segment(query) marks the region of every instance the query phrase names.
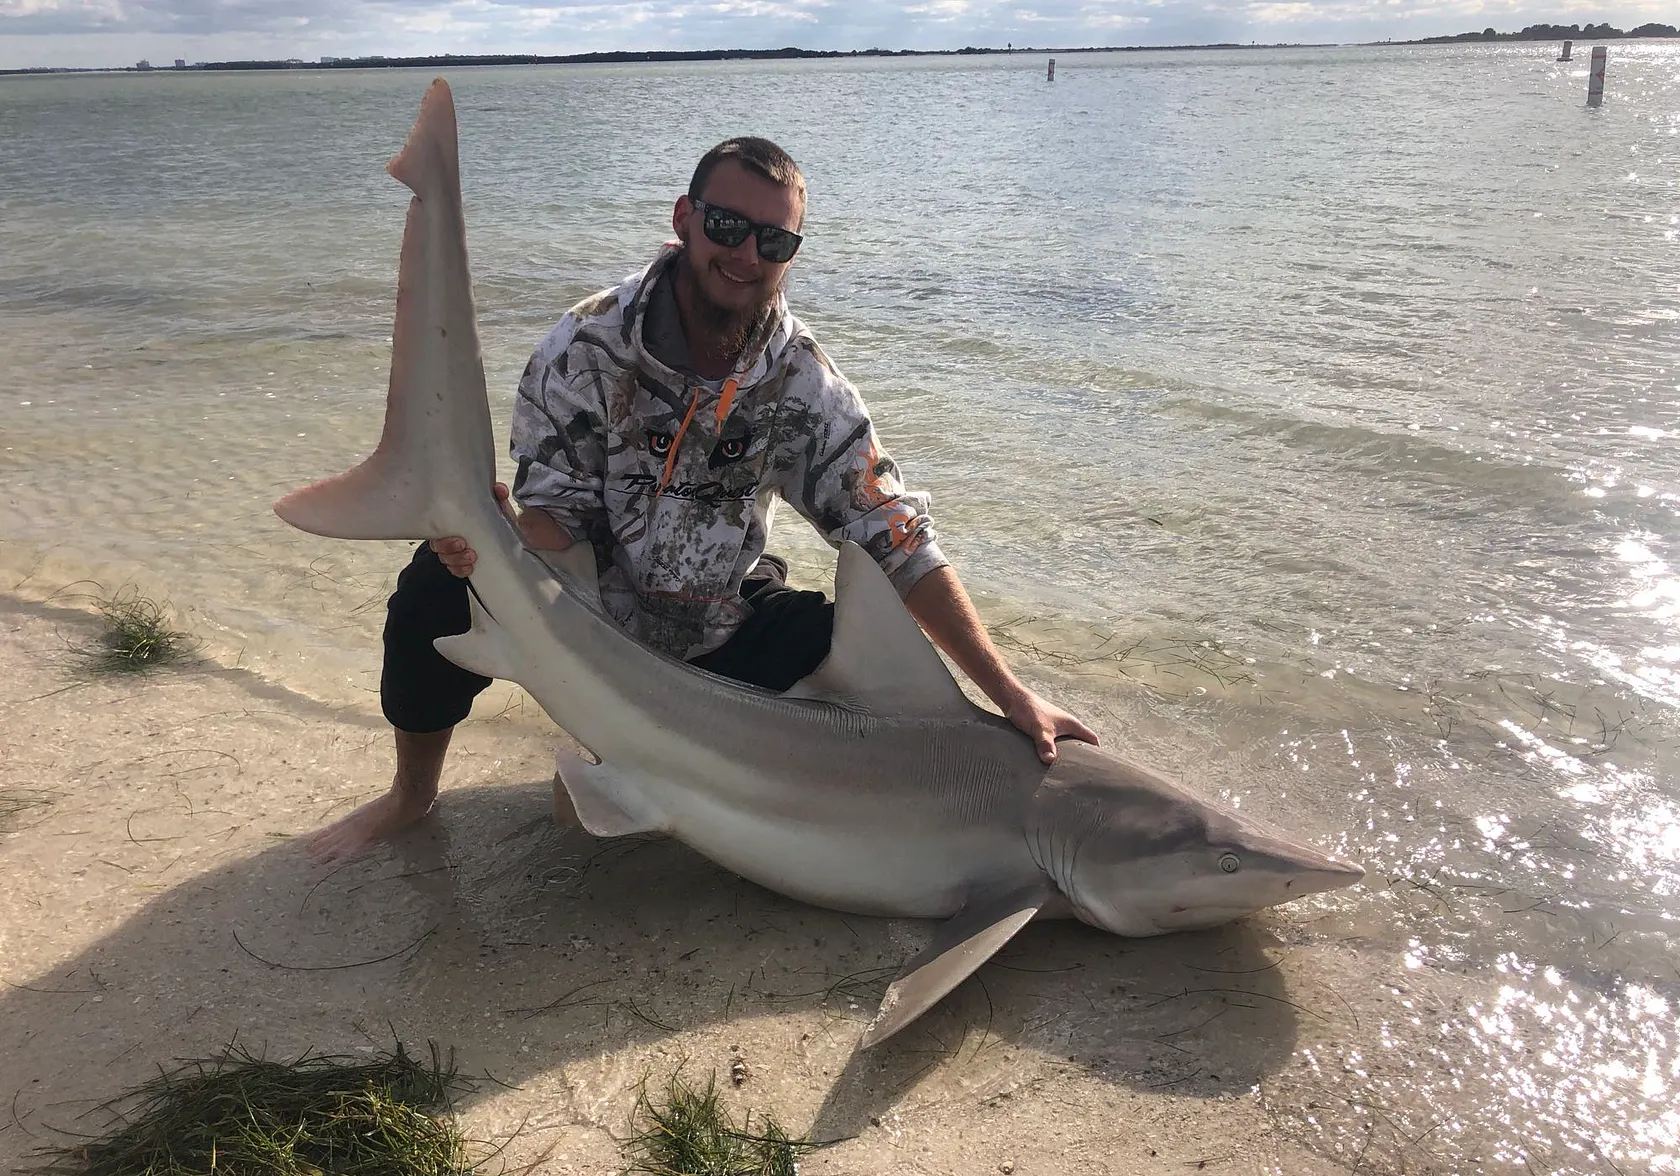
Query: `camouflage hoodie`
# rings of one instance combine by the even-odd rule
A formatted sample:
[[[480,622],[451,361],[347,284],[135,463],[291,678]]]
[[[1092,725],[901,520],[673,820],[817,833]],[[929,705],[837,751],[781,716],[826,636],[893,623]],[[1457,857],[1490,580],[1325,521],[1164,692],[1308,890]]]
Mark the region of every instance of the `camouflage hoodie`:
[[[777,497],[787,501],[834,545],[849,539],[866,548],[904,596],[921,576],[947,562],[938,549],[926,494],[906,493],[895,464],[880,446],[863,402],[779,296],[721,389],[656,358],[643,335],[649,307],[682,251],[667,245],[647,269],[573,307],[535,350],[520,382],[509,446],[519,466],[512,492],[523,506],[543,508],[569,533],[596,546],[604,606],[634,636],[677,657],[692,658],[722,645],[749,613],[739,590],[765,548]]]

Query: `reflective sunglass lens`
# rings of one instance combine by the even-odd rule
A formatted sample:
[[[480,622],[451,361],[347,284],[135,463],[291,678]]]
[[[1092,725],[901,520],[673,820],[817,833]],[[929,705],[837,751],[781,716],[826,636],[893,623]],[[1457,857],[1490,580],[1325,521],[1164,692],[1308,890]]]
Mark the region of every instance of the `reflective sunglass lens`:
[[[707,237],[716,243],[732,248],[744,241],[751,231],[751,224],[742,217],[708,207],[702,224]]]
[[[770,229],[760,229],[757,244],[760,256],[765,260],[774,263],[783,263],[791,259],[798,247],[799,239],[792,234],[780,230]]]

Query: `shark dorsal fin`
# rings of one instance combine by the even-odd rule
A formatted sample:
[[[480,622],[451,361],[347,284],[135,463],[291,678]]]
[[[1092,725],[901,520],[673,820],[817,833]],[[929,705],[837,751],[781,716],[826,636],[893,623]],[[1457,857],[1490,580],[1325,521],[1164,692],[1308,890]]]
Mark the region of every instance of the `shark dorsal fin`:
[[[841,546],[837,565],[833,638],[829,657],[813,672],[786,692],[785,697],[827,701],[875,713],[890,713],[907,717],[968,716],[979,709],[966,697],[881,568],[859,545],[848,541]]]

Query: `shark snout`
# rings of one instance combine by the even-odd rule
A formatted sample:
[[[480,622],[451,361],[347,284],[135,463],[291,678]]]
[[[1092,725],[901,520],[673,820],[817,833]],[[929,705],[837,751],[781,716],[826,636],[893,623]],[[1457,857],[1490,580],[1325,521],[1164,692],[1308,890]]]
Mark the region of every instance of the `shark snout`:
[[[1357,863],[1326,857],[1322,862],[1314,863],[1285,881],[1285,888],[1292,897],[1331,891],[1354,885],[1361,881],[1365,875],[1365,869]]]
[[[1250,825],[1231,832],[1227,835],[1243,867],[1232,879],[1269,880],[1271,886],[1282,891],[1283,897],[1272,901],[1286,901],[1307,895],[1341,889],[1358,883],[1366,875],[1362,866],[1313,846],[1292,840],[1271,830]]]

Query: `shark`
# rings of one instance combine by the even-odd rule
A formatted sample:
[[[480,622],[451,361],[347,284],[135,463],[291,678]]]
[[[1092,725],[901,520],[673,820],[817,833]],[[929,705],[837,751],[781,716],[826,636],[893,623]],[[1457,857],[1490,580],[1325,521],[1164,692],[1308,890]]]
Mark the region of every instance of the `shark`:
[[[400,253],[390,375],[382,435],[374,451],[354,468],[299,489],[274,504],[279,518],[310,533],[344,539],[465,537],[476,553],[469,631],[436,641],[444,656],[481,674],[519,683],[589,755],[561,751],[555,784],[589,834],[667,834],[739,876],[799,901],[852,913],[940,921],[927,948],[904,965],[860,1039],[862,1049],[884,1042],[932,1007],[1036,918],[1073,918],[1121,936],[1145,936],[1218,925],[1300,897],[1353,885],[1362,867],[1296,841],[1099,747],[1066,740],[1048,767],[1022,732],[969,699],[870,555],[848,543],[837,551],[833,648],[816,672],[779,695],[710,674],[638,642],[602,611],[591,544],[578,543],[562,553],[530,551],[494,497],[495,456],[467,254],[454,101],[441,77],[429,87],[407,140],[386,170],[412,191]]]

